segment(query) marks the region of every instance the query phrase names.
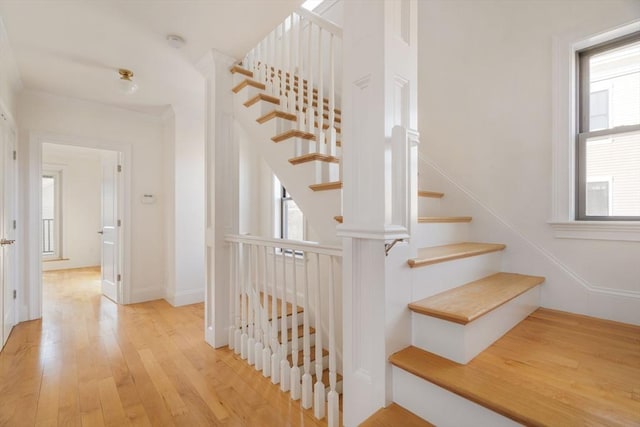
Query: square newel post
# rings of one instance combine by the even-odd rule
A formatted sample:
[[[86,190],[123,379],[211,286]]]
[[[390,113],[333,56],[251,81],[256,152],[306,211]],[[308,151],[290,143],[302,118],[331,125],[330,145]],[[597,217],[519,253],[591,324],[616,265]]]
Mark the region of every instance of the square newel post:
[[[205,320],[205,339],[211,345],[217,348],[228,344],[230,275],[230,247],[224,240],[225,234],[237,234],[239,229],[239,206],[238,187],[239,153],[234,134],[234,127],[231,66],[235,63],[234,59],[212,49],[198,64],[198,68],[205,78],[205,190],[206,204],[205,225],[206,263]]]
[[[410,296],[410,279],[405,257],[411,244],[398,245],[389,256],[385,256],[385,243],[410,237],[410,220],[400,224],[394,206],[398,199],[397,187],[398,168],[394,169],[393,146],[399,135],[407,135],[406,129],[416,130],[417,123],[417,0],[392,0],[370,1],[353,0],[344,2],[343,53],[343,197],[343,223],[338,228],[338,235],[343,238],[344,403],[344,426],[356,426],[378,409],[390,403],[392,395],[391,372],[387,356],[410,342],[409,315],[400,293]],[[408,167],[404,175],[411,191],[416,193],[415,167]],[[403,217],[416,221],[415,211]],[[412,204],[403,206],[404,212],[410,212]],[[410,151],[416,156],[415,143]]]

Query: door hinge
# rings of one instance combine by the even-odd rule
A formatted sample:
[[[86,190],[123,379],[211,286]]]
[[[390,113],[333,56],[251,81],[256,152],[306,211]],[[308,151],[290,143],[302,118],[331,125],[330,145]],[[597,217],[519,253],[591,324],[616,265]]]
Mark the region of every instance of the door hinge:
[[[14,231],[17,227],[17,221],[15,220],[13,220],[13,224],[12,224],[13,226]]]
[[[121,165],[117,165],[117,172],[122,172],[122,167]]]
[[[121,274],[118,274],[117,277],[117,281],[120,282],[121,280]]]
[[[13,293],[13,299],[16,299],[17,297],[17,292],[14,288]]]
[[[13,160],[17,160],[17,151],[15,150],[13,150]]]
[[[117,221],[117,225],[119,228],[122,224],[121,220],[119,218]]]

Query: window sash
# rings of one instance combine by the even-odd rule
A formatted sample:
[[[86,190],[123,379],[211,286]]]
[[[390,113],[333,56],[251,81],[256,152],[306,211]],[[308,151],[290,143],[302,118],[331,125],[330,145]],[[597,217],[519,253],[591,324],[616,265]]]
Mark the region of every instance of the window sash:
[[[578,131],[575,142],[576,164],[576,193],[575,197],[576,207],[576,220],[607,221],[640,221],[640,216],[595,216],[586,214],[586,189],[587,185],[586,166],[586,145],[589,138],[612,136],[640,130],[640,124],[615,127],[590,131],[590,103],[591,99],[590,86],[590,72],[589,61],[592,56],[629,44],[640,41],[640,32],[636,32],[626,36],[581,50],[576,52],[576,68],[578,87],[576,104],[579,110],[576,116],[576,127]]]

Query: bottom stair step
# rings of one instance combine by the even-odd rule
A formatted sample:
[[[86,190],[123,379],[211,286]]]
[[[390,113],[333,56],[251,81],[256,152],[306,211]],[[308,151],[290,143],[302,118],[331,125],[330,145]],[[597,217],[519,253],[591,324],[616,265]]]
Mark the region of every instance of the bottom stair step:
[[[360,425],[360,427],[433,427],[433,425],[395,403],[393,403],[385,408],[379,410]]]
[[[640,326],[631,325],[546,309],[538,309],[504,336],[465,366],[412,346],[406,348],[392,355],[394,400],[402,406],[437,425],[477,426],[482,425],[512,425],[516,423],[537,426],[640,425],[640,402],[637,398],[639,376],[636,366],[640,366],[640,356],[637,339],[640,335]],[[490,417],[499,417],[490,422],[482,418],[483,413]]]

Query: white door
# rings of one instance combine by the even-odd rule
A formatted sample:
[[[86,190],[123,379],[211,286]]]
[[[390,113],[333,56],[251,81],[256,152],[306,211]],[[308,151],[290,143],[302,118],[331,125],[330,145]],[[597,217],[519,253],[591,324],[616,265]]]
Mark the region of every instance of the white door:
[[[15,302],[17,286],[17,261],[15,245],[16,226],[17,192],[16,188],[17,182],[16,137],[14,129],[9,124],[3,115],[0,120],[0,199],[3,203],[0,209],[0,271],[2,318],[2,340],[0,348],[4,346],[15,323]]]
[[[120,302],[120,285],[121,281],[120,262],[120,231],[118,193],[119,193],[119,154],[115,152],[104,152],[102,160],[102,229],[100,232],[102,236],[102,258],[101,262],[102,280],[102,294],[116,302]]]

